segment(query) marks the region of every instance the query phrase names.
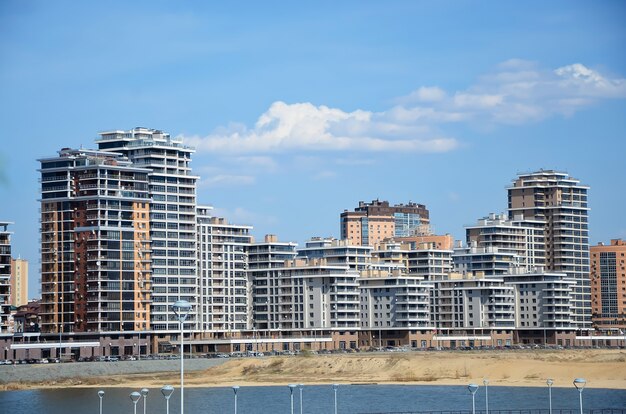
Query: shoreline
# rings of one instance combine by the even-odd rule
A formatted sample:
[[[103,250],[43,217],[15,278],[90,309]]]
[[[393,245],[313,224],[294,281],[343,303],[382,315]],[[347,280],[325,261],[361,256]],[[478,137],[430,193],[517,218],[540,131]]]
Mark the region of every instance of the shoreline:
[[[283,386],[290,383],[303,383],[307,385],[329,385],[335,383],[347,385],[407,385],[466,386],[470,383],[482,384],[483,378],[488,378],[492,387],[546,387],[546,378],[553,378],[555,388],[570,387],[574,378],[587,378],[587,388],[626,389],[626,350],[529,350],[525,351],[459,351],[339,354],[307,356],[279,356],[256,358],[241,358],[221,360],[185,360],[185,388],[244,386]],[[133,362],[55,364],[51,366],[33,367],[32,371],[50,371],[51,378],[34,382],[24,378],[0,382],[0,390],[54,389],[71,387],[84,388],[159,388],[167,383],[176,387],[179,382],[179,369],[176,360],[159,370],[159,361],[146,360]],[[68,374],[74,368],[77,375],[67,378],[54,377],[56,371]],[[144,372],[117,372],[122,369],[130,370],[143,368]],[[21,367],[7,368],[18,374]],[[147,370],[153,366],[157,367],[153,371]],[[101,371],[106,369],[104,376]]]

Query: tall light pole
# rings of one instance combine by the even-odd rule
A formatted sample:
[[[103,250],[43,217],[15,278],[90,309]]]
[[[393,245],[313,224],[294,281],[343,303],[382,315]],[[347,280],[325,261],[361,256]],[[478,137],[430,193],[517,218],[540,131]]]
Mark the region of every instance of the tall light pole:
[[[488,392],[488,388],[489,380],[485,378],[484,380],[483,378],[483,383],[485,387],[485,396],[486,410],[486,414],[489,414],[489,407]]]
[[[169,414],[169,400],[174,390],[173,386],[169,385],[166,385],[161,388],[161,392],[165,398],[166,400],[166,414]]]
[[[547,379],[546,383],[549,389],[549,414],[552,414],[552,402],[551,389],[553,384],[553,380],[550,378],[548,379]]]
[[[303,414],[303,390],[304,384],[299,384],[300,400],[300,414]]]
[[[146,388],[142,388],[140,391],[140,392],[143,397],[143,414],[146,414],[146,410],[147,396],[149,392],[150,391]]]
[[[105,394],[106,393],[102,390],[100,390],[99,392],[98,390],[99,404],[99,414],[102,414],[103,410],[103,398]]]
[[[586,380],[582,378],[576,378],[573,382],[574,385],[579,392],[580,412],[580,414],[583,414],[583,404],[582,393],[586,384]]]
[[[232,388],[234,392],[234,414],[237,414],[237,391],[239,390],[240,386],[236,385],[232,387]]]
[[[141,398],[141,394],[139,392],[135,391],[130,394],[130,398],[134,405],[134,414],[137,414],[137,403],[140,398]]]
[[[338,407],[337,406],[337,394],[338,384],[333,384],[332,386],[334,393],[334,414],[337,414]]]
[[[475,394],[477,390],[480,387],[476,384],[472,384],[474,383],[468,385],[468,389],[472,396],[472,414],[475,414]]]
[[[184,414],[184,323],[190,312],[192,307],[188,301],[184,300],[178,300],[172,305],[172,309],[179,321],[180,325],[181,332],[180,357],[180,376],[181,398],[181,405],[180,414]]]
[[[291,406],[290,413],[293,414],[294,414],[294,406],[293,393],[294,389],[298,386],[295,384],[289,384],[288,386],[290,390],[290,408]]]

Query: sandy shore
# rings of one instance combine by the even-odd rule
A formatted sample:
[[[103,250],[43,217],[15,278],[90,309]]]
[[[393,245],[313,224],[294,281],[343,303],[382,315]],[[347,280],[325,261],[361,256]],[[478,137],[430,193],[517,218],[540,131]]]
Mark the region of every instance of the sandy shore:
[[[238,385],[246,386],[279,385],[290,383],[321,384],[334,382],[351,384],[360,383],[462,385],[474,382],[481,383],[483,378],[489,378],[491,386],[545,386],[545,378],[553,378],[556,387],[570,387],[574,378],[581,377],[588,379],[588,387],[601,388],[626,389],[626,350],[525,350],[520,351],[418,352],[341,354],[337,355],[289,356],[233,359],[205,369],[185,373],[185,385],[191,387],[204,387]],[[3,389],[38,388],[48,388],[74,386],[89,387],[160,387],[167,383],[176,386],[179,382],[179,374],[177,370],[161,372],[83,377],[54,381],[34,382],[22,381],[4,384]]]

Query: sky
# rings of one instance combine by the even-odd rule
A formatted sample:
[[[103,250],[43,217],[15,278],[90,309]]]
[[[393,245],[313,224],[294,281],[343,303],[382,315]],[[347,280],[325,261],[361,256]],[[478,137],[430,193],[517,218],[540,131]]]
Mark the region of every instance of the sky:
[[[626,237],[626,190],[626,3],[619,1],[401,1],[281,2],[121,1],[91,2],[2,0],[0,8],[0,219],[11,222],[13,256],[30,260],[30,297],[39,297],[39,158],[54,156],[62,147],[94,148],[98,132],[139,126],[164,130],[196,148],[191,167],[199,177],[198,202],[214,206],[214,213],[234,223],[252,225],[257,240],[270,233],[301,245],[312,236],[339,236],[339,213],[376,198],[394,203],[418,202],[428,207],[434,232],[464,238],[464,227],[492,212],[504,212],[507,205],[506,188],[519,173],[547,169],[564,170],[590,187],[590,243]]]

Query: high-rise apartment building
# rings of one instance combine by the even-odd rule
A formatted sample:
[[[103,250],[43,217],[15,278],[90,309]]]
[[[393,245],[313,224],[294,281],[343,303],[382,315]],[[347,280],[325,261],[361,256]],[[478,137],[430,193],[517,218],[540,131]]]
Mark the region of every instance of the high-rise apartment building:
[[[198,207],[198,236],[200,279],[201,290],[200,303],[202,330],[215,332],[238,331],[249,329],[251,325],[251,305],[252,299],[251,284],[248,278],[248,250],[252,240],[250,233],[251,226],[230,224],[223,218],[211,217],[207,207]]]
[[[12,306],[18,307],[28,303],[28,261],[24,259],[19,258],[11,260],[11,298],[10,302]]]
[[[103,151],[62,149],[58,156],[41,159],[41,254],[42,298],[40,313],[43,332],[110,332],[144,330],[150,327],[150,309],[151,259],[148,186],[148,170],[134,167],[128,159],[121,155]]]
[[[572,305],[577,326],[582,329],[591,329],[591,298],[589,270],[588,208],[587,199],[588,187],[580,184],[579,180],[571,177],[566,173],[550,170],[541,170],[533,173],[521,174],[508,189],[508,213],[509,219],[521,220],[543,231],[545,258],[545,270],[552,272],[564,273],[576,281]]]
[[[273,273],[273,269],[284,267],[286,262],[293,261],[297,254],[296,250],[297,244],[293,242],[280,242],[275,235],[266,235],[264,241],[251,244],[249,248],[248,259],[248,273],[252,287],[252,320],[253,326],[257,329],[270,329],[270,320],[273,320],[273,313],[278,307],[276,292],[280,290],[279,279]]]
[[[604,330],[626,329],[626,241],[619,239],[614,239],[607,245],[600,243],[590,248],[591,254],[591,281],[592,303],[592,318],[594,327]]]
[[[134,166],[148,169],[149,196],[152,200],[149,215],[150,237],[152,241],[153,298],[152,317],[152,329],[156,331],[179,332],[179,322],[169,307],[178,300],[188,300],[194,309],[185,322],[185,330],[200,329],[200,321],[198,317],[201,312],[198,301],[200,296],[200,280],[198,276],[197,255],[196,188],[197,176],[192,175],[190,165],[193,149],[184,145],[181,139],[171,137],[168,133],[154,129],[136,128],[128,131],[118,130],[100,133],[100,137],[97,141],[99,149],[123,154],[131,160]]]
[[[372,246],[386,239],[396,237],[407,237],[424,232],[429,223],[429,213],[424,205],[411,202],[404,204],[390,206],[388,201],[373,200],[371,203],[359,202],[359,206],[353,211],[344,211],[340,216],[341,240],[348,240],[351,245]]]
[[[11,242],[10,238],[11,232],[8,231],[8,226],[13,223],[0,221],[0,333],[7,333],[9,330],[10,300],[10,286],[11,264]]]

